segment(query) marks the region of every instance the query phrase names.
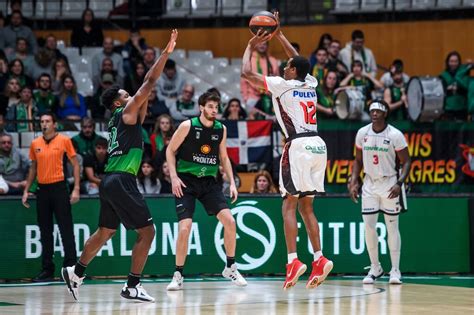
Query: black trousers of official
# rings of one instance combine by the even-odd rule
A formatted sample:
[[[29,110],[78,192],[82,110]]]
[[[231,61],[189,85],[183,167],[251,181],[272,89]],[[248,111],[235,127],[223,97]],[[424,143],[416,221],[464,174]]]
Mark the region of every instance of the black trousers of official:
[[[63,266],[71,266],[75,264],[77,259],[70,200],[66,182],[63,181],[51,184],[39,184],[37,192],[37,220],[40,228],[42,249],[42,267],[44,271],[49,271],[54,272],[55,266],[53,262],[54,246],[53,232],[54,228],[53,213],[59,228],[64,251],[64,257]]]

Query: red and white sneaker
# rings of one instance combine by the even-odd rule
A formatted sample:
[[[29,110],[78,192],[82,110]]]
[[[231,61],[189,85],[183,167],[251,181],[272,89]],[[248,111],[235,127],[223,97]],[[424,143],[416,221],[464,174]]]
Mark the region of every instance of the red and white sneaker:
[[[305,273],[307,266],[300,261],[296,258],[295,258],[291,263],[286,265],[286,279],[284,283],[283,289],[285,290],[290,288],[294,286],[298,280],[298,279],[301,275]]]
[[[317,261],[313,261],[312,266],[312,271],[307,283],[306,286],[307,289],[312,289],[322,284],[333,268],[333,262],[329,260],[323,256],[321,256]]]

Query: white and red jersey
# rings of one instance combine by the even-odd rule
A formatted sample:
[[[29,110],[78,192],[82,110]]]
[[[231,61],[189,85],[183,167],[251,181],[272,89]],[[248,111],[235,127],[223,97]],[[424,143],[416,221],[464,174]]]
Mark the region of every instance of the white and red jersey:
[[[396,165],[396,151],[399,151],[407,147],[407,142],[402,132],[389,124],[387,126],[383,131],[376,133],[373,129],[371,124],[370,124],[358,130],[355,143],[356,147],[362,151],[362,156],[364,172],[374,180],[381,179],[379,178],[395,176],[397,174]]]
[[[286,80],[280,77],[274,76],[264,76],[264,82],[266,90],[272,93],[273,106],[276,117],[279,124],[284,133],[286,138],[292,137],[297,134],[311,132],[317,132],[316,106],[317,102],[316,88],[318,84],[317,79],[310,75],[307,75],[304,82],[297,80]]]

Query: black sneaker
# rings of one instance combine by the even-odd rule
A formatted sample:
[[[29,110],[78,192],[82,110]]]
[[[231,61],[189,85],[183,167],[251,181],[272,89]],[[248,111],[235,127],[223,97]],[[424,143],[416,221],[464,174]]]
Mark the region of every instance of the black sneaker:
[[[31,280],[34,282],[47,282],[54,281],[54,272],[45,270],[42,270],[36,277]]]

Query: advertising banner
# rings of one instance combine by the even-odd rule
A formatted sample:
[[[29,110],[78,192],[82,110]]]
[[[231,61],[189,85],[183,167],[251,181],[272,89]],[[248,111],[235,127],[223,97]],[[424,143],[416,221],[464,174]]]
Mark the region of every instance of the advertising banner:
[[[410,198],[410,211],[401,215],[400,226],[402,241],[401,270],[405,272],[469,272],[469,241],[468,198]],[[281,199],[277,197],[255,197],[248,195],[242,197],[231,207],[237,226],[237,247],[236,260],[241,271],[246,274],[284,274],[287,257],[281,213]],[[320,231],[324,256],[334,260],[334,273],[365,273],[364,267],[370,264],[364,241],[364,227],[360,213],[360,206],[345,198],[321,198],[314,201],[314,208],[319,220]],[[20,200],[0,200],[1,215],[0,220],[1,243],[0,279],[32,278],[41,270],[41,253],[40,232],[36,220],[35,201],[30,209],[23,208]],[[185,268],[186,274],[219,274],[224,267],[225,257],[222,225],[213,217],[208,216],[198,202],[189,242],[189,253]],[[148,275],[171,275],[174,270],[175,243],[178,233],[178,226],[172,197],[147,198],[156,229],[156,234],[144,272]],[[93,276],[125,276],[129,272],[132,247],[137,234],[133,231],[127,231],[121,226],[114,237],[103,247],[87,269],[87,274]],[[79,256],[85,241],[97,228],[99,209],[98,199],[83,199],[73,207],[74,231]],[[298,215],[298,252],[300,259],[309,265],[312,260],[312,249],[302,221]],[[389,251],[386,230],[381,214],[378,225],[380,258],[385,270],[390,271]],[[54,227],[56,275],[59,275],[63,254],[59,228]]]

